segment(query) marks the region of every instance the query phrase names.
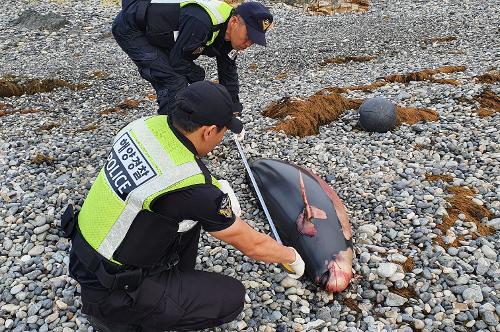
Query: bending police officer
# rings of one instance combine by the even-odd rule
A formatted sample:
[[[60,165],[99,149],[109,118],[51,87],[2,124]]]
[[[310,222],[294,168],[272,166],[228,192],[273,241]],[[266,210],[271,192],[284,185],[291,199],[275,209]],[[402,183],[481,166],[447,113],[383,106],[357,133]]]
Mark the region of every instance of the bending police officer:
[[[242,283],[228,276],[194,269],[201,228],[218,239],[233,246],[249,257],[262,261],[289,265],[298,278],[304,273],[304,262],[294,248],[283,246],[267,235],[254,230],[237,216],[239,203],[227,182],[216,180],[199,158],[210,152],[221,142],[227,129],[239,134],[243,127],[241,121],[234,116],[241,106],[234,104],[226,89],[221,85],[205,81],[190,85],[178,95],[177,110],[170,116],[155,116],[138,119],[125,127],[117,134],[107,160],[90,190],[79,212],[74,214],[70,205],[63,216],[62,227],[72,240],[70,256],[70,275],[81,284],[82,312],[89,315],[91,323],[100,331],[137,331],[196,330],[213,327],[234,320],[243,309],[245,291]]]
[[[205,70],[193,61],[202,55],[216,58],[219,83],[225,86],[231,95],[233,102],[239,102],[239,86],[236,62],[237,52],[249,47],[254,43],[266,46],[265,32],[271,27],[273,17],[267,8],[256,2],[245,2],[234,9],[224,1],[210,0],[122,0],[122,9],[113,22],[112,32],[117,42],[138,67],[140,75],[152,84],[156,92],[159,106],[158,114],[169,114],[175,107],[175,95],[189,84],[205,79]]]

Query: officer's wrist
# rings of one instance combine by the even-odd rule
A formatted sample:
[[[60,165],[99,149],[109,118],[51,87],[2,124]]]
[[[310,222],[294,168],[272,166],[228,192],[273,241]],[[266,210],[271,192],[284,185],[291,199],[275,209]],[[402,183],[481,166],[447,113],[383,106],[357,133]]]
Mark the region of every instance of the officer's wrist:
[[[295,250],[291,247],[284,247],[288,250],[287,251],[285,259],[285,263],[287,264],[291,264],[295,263],[297,258],[296,255]]]

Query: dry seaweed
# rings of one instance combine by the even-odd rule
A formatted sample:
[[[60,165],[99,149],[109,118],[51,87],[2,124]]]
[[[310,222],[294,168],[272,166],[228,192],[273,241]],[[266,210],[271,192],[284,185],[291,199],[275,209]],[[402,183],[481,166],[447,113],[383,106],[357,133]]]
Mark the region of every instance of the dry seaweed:
[[[9,115],[18,114],[29,114],[42,112],[46,112],[46,110],[40,109],[30,108],[25,109],[17,110],[9,112],[2,110],[0,110],[0,117]]]
[[[97,79],[104,79],[109,77],[110,75],[107,73],[103,71],[98,70],[96,71],[91,72],[89,76],[92,78]]]
[[[140,101],[139,100],[129,99],[125,99],[125,100],[117,105],[117,107],[118,107],[125,110],[126,109],[133,109],[138,107],[140,103]]]
[[[39,127],[38,130],[39,131],[49,131],[54,128],[56,128],[60,126],[60,124],[52,122],[50,122],[45,124],[44,124]]]
[[[268,106],[262,113],[265,116],[281,120],[272,130],[282,131],[289,135],[302,137],[319,134],[319,126],[328,124],[336,120],[346,111],[350,109],[358,109],[363,100],[357,99],[347,99],[340,94],[350,88],[327,88],[317,92],[316,94],[305,99],[298,98],[286,97]],[[438,121],[438,116],[437,112],[429,109],[407,108],[397,106],[396,110],[397,116],[397,125],[406,124],[414,124],[421,121]]]
[[[238,6],[242,1],[243,0],[225,0],[223,1],[233,6],[234,7]]]
[[[348,99],[337,93],[330,93],[326,94],[318,93],[306,99],[302,99],[286,97],[278,101],[273,103],[263,111],[263,115],[268,117],[283,120],[272,129],[276,131],[283,131],[289,135],[302,137],[319,134],[319,126],[327,124],[339,118],[346,110],[358,108],[361,104],[362,100]]]
[[[425,173],[425,180],[430,181],[436,181],[440,180],[444,182],[448,182],[448,183],[453,181],[453,176],[449,175],[435,175],[427,173],[426,175]]]
[[[100,112],[101,115],[105,115],[109,114],[122,112],[125,110],[137,108],[139,106],[140,102],[139,100],[131,99],[125,99],[125,100],[121,102],[114,107],[108,108]]]
[[[369,0],[343,0],[335,2],[331,1],[319,0],[315,0],[308,4],[306,8],[308,12],[313,14],[320,15],[330,15],[336,13],[361,12],[367,12],[369,8]]]
[[[342,301],[344,305],[348,307],[349,309],[358,313],[360,313],[362,312],[358,305],[357,301],[349,297],[344,297]]]
[[[285,72],[283,72],[278,74],[272,79],[277,80],[283,80],[287,78],[288,76],[289,75]]]
[[[475,77],[476,81],[480,83],[493,84],[498,83],[500,80],[500,73],[498,70],[495,70],[487,72],[485,74],[481,75]]]
[[[75,130],[77,132],[83,132],[90,131],[94,130],[98,128],[96,124],[92,123],[93,124],[90,124],[86,126]]]
[[[150,101],[156,101],[157,98],[155,93],[149,93],[146,95],[146,99]]]
[[[123,110],[121,108],[117,107],[111,107],[113,108],[108,108],[100,112],[100,115],[107,115],[109,114],[123,112]]]
[[[408,257],[406,261],[402,264],[402,267],[405,273],[409,273],[413,271],[415,263],[414,264],[414,259],[412,257]]]
[[[54,157],[43,155],[45,154],[38,153],[31,161],[33,164],[40,165],[44,163],[46,163],[50,165],[54,163],[55,160]]]
[[[389,291],[393,293],[409,299],[413,298],[414,299],[418,299],[418,295],[415,290],[415,289],[411,287],[401,288],[399,289],[394,287],[390,287],[389,290]]]
[[[435,37],[427,39],[426,38],[423,42],[426,44],[442,43],[446,43],[457,40],[458,38],[455,36],[443,36],[441,37]]]
[[[434,79],[434,75],[442,73],[447,73],[462,72],[467,68],[464,66],[445,66],[440,68],[432,69],[426,69],[419,71],[406,74],[396,74],[387,76],[384,78],[387,82],[396,83],[408,83],[412,81],[435,81],[437,84],[444,81],[439,79]],[[446,84],[450,84],[451,81],[446,80]]]
[[[72,90],[79,90],[87,88],[88,86],[84,84],[75,84],[59,79],[50,78],[48,79],[30,79],[22,81],[22,80],[9,75],[0,78],[0,97],[7,97],[20,96],[24,94],[32,95],[39,93],[50,92],[55,89],[63,87]]]
[[[460,85],[460,82],[458,80],[450,79],[432,79],[431,81],[432,83],[443,84],[447,84],[456,86]]]
[[[371,91],[390,83],[404,83],[427,80],[436,83],[458,85],[458,81],[451,79],[435,79],[434,75],[442,73],[450,73],[464,71],[466,66],[446,66],[434,69],[425,69],[421,71],[405,74],[398,74],[386,76],[383,81],[376,81],[371,84],[345,87],[331,87],[320,90],[312,96],[306,98],[286,97],[268,106],[262,114],[269,117],[281,120],[272,130],[283,131],[287,134],[301,137],[318,134],[320,126],[338,119],[342,113],[349,109],[359,108],[363,100],[346,98],[340,95],[354,90],[361,91]],[[422,121],[429,122],[439,120],[439,115],[434,109],[418,108],[396,106],[397,125],[406,124],[411,125]],[[484,107],[494,107],[490,109],[498,109],[498,97],[491,92],[485,92],[478,100]],[[285,78],[278,76],[274,79],[280,79]]]
[[[425,109],[406,107],[397,106],[396,109],[397,121],[397,125],[406,124],[411,125],[423,121],[429,122],[430,121],[437,121],[439,118],[438,114],[436,111],[429,109]]]
[[[388,84],[388,82],[381,81],[377,81],[370,84],[366,85],[351,86],[346,89],[350,90],[367,91],[371,91],[380,87],[384,86]]]
[[[466,187],[458,186],[448,186],[447,191],[452,195],[445,200],[451,205],[447,210],[448,215],[443,218],[442,223],[436,226],[445,235],[454,225],[460,214],[463,214],[464,220],[475,224],[477,228],[476,232],[472,234],[472,238],[476,238],[479,236],[487,236],[495,234],[495,229],[483,223],[482,218],[491,219],[494,214],[483,206],[472,201],[475,191]],[[443,237],[437,237],[434,241],[441,246],[446,249],[459,246],[461,241],[465,239],[465,235],[460,235],[451,242],[446,242]]]
[[[492,91],[486,88],[479,96],[475,97],[475,100],[479,103],[480,107],[477,112],[481,117],[490,116],[496,113],[500,112],[500,97]]]

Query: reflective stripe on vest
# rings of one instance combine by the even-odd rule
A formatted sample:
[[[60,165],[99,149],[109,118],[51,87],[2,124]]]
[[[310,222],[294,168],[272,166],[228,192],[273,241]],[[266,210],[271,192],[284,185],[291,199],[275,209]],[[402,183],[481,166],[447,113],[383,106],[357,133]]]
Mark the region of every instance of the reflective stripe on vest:
[[[154,116],[136,120],[121,130],[115,139],[107,162],[99,174],[86,199],[79,215],[79,224],[82,234],[92,247],[107,259],[112,260],[113,254],[122,242],[138,213],[144,209],[149,209],[149,205],[155,198],[168,191],[199,183],[204,183],[204,177],[193,155],[175,136],[168,126],[166,116]],[[136,169],[132,162],[141,162],[148,177],[141,179],[140,174],[131,173]],[[128,183],[128,187],[133,189],[129,192],[121,192],[127,188],[125,179]],[[111,206],[106,206],[106,202],[110,202]]]
[[[210,15],[213,25],[217,25],[225,22],[229,16],[232,9],[230,5],[222,1],[214,0],[189,0],[181,2],[180,6],[183,7],[190,4],[196,4],[204,8],[206,12]]]
[[[166,4],[179,3],[181,8],[190,4],[196,4],[202,7],[209,15],[213,25],[216,26],[223,23],[228,19],[231,14],[232,6],[222,1],[216,0],[189,0],[185,1],[173,0],[151,0],[151,3],[161,3]],[[211,45],[217,36],[219,32],[219,30],[212,32],[211,40],[207,41],[206,46]],[[178,31],[174,31],[174,41],[177,39]]]
[[[211,19],[214,26],[224,23],[231,16],[232,6],[222,1],[214,0],[189,0],[181,3],[181,7],[194,3],[199,5],[204,8],[209,15]],[[210,46],[218,35],[220,30],[213,31],[211,39],[206,43],[206,46]]]

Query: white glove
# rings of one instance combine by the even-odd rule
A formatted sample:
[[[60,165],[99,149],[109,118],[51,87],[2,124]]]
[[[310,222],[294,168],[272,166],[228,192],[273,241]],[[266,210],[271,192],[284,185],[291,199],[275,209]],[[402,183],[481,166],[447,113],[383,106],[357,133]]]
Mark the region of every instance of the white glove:
[[[229,184],[228,181],[224,180],[218,180],[219,183],[221,187],[220,188],[221,191],[228,195],[231,203],[231,207],[233,212],[237,217],[241,217],[241,208],[238,200],[233,190]]]
[[[305,268],[305,264],[302,258],[295,248],[291,247],[287,247],[293,249],[295,253],[295,260],[293,263],[289,264],[283,264],[288,271],[291,272],[295,272],[293,273],[289,273],[288,276],[294,279],[299,279],[304,273]]]
[[[234,134],[234,139],[235,139],[241,142],[242,141],[243,141],[245,134],[246,133],[244,127],[241,132],[238,134]]]

